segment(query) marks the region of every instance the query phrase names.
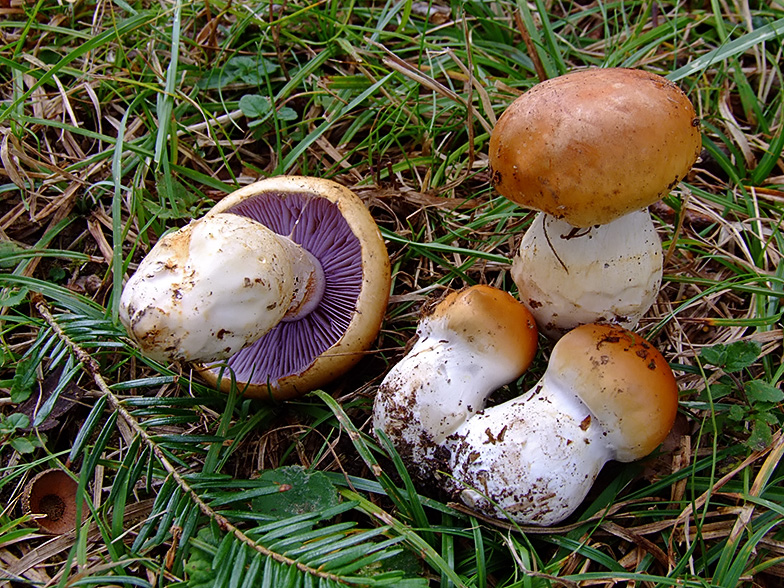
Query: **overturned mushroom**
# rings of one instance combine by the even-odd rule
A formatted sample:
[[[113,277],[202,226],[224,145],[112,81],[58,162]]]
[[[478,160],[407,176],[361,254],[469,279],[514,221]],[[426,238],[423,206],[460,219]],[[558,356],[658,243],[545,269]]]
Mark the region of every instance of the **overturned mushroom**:
[[[451,293],[420,321],[417,331],[418,339],[404,358],[392,368],[381,384],[374,404],[374,428],[384,431],[390,438],[412,473],[419,478],[428,478],[443,468],[443,444],[446,438],[484,407],[487,397],[498,388],[518,378],[529,366],[536,352],[537,330],[531,314],[507,292],[481,285]]]
[[[556,342],[545,374],[533,389],[517,398],[482,411],[460,425],[443,445],[455,487],[466,504],[490,516],[510,518],[519,523],[549,525],[561,521],[574,511],[586,496],[602,466],[609,460],[632,461],[648,455],[664,440],[674,423],[678,399],[677,385],[671,370],[661,354],[641,337],[618,326],[590,324],[578,327]]]
[[[346,188],[332,181],[305,177],[288,176],[271,178],[247,186],[226,197],[202,218],[162,238],[144,260],[123,289],[120,318],[145,355],[161,360],[180,360],[199,363],[202,376],[227,390],[231,381],[228,369],[240,388],[250,395],[286,398],[306,392],[331,381],[354,365],[377,336],[388,300],[390,281],[389,259],[378,228],[360,199]]]
[[[542,211],[522,240],[512,271],[521,299],[533,312],[543,333],[556,338],[579,324],[590,322],[614,322],[631,328],[655,301],[662,275],[661,246],[646,207],[664,196],[686,175],[699,154],[701,143],[698,120],[690,100],[675,84],[657,75],[638,70],[613,68],[579,71],[540,83],[516,99],[500,118],[490,138],[489,157],[493,182],[498,192],[522,206]]]

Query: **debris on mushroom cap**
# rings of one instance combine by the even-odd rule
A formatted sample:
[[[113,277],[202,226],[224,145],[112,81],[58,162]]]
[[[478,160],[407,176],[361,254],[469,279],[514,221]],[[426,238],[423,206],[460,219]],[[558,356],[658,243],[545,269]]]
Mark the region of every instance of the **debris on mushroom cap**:
[[[265,335],[221,364],[230,367],[238,386],[248,396],[281,399],[294,397],[326,384],[346,372],[359,361],[377,337],[386,310],[391,282],[389,258],[378,227],[360,198],[347,188],[330,180],[299,176],[279,176],[257,182],[234,192],[219,202],[206,216],[228,213],[252,218],[293,241],[311,254],[320,263],[324,281],[320,304],[296,320],[284,319]],[[222,367],[208,363],[200,368],[201,376],[227,390],[232,386],[229,373]]]
[[[519,298],[532,312],[542,333],[554,340],[581,324],[600,322],[617,324],[629,328],[633,327],[655,302],[662,280],[662,257],[661,244],[648,211],[642,210],[632,212],[606,224],[579,230],[564,221],[540,212],[524,235],[511,269],[511,275],[518,288]]]
[[[26,485],[23,495],[23,509],[26,514],[43,515],[36,517],[35,521],[41,530],[55,534],[65,534],[74,530],[76,523],[76,496],[78,483],[65,472],[58,469],[49,469],[38,474]],[[82,509],[83,517],[88,513],[86,504]]]
[[[474,286],[449,295],[427,316],[420,321],[417,331],[418,339],[406,356],[390,370],[379,388],[374,404],[374,426],[388,435],[413,475],[428,478],[440,470],[444,455],[440,446],[447,436],[484,406],[487,397],[498,388],[516,379],[528,368],[536,352],[537,332],[534,320],[524,306],[507,293],[488,286]]]
[[[664,440],[674,423],[678,404],[678,387],[671,368],[658,350],[639,335],[615,325],[584,325],[572,331],[554,347],[548,367],[562,385],[571,387],[608,431],[606,440],[614,449],[613,459],[620,461],[632,461],[648,455]],[[575,362],[578,353],[582,360]]]
[[[698,157],[701,146],[699,123],[690,100],[676,85],[665,78],[644,71],[618,68],[577,71],[542,82],[517,98],[500,117],[490,138],[489,157],[493,182],[499,193],[523,206],[543,211],[578,227],[602,224],[629,212],[643,208],[658,200],[684,177]]]
[[[511,519],[519,523],[546,525],[557,523],[571,514],[584,499],[605,462],[611,459],[630,461],[647,455],[662,441],[672,427],[677,407],[677,388],[672,372],[660,353],[640,337],[620,327],[605,325],[584,325],[568,333],[555,345],[545,375],[531,390],[515,399],[479,412],[465,422],[451,434],[441,448],[454,490],[466,504],[489,516]]]
[[[160,361],[171,360],[200,361],[229,357],[271,329],[283,318],[294,296],[298,277],[294,262],[299,254],[290,240],[283,239],[259,223],[237,215],[221,214],[194,221],[183,228],[161,238],[125,285],[120,303],[120,318],[145,355]]]

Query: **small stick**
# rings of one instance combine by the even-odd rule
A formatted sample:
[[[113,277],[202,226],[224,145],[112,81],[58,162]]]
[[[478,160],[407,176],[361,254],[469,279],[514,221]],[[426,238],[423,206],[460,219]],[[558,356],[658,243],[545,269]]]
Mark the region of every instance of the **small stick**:
[[[515,11],[514,16],[517,27],[521,34],[528,51],[529,55],[533,62],[534,67],[540,82],[547,80],[549,76],[547,74],[535,45],[520,15],[519,11]]]
[[[98,363],[92,356],[70,339],[57,322],[43,298],[39,296],[35,303],[36,309],[60,340],[66,344],[79,362],[90,375],[102,394],[106,396],[109,403],[118,414],[152,451],[164,469],[175,481],[180,488],[199,508],[202,513],[212,520],[225,532],[232,534],[240,541],[261,554],[287,566],[293,566],[305,573],[320,578],[342,583],[342,578],[334,574],[313,568],[269,549],[254,541],[222,515],[211,508],[187,482],[167,458],[163,451],[122,404],[120,399],[113,393],[101,375]]]

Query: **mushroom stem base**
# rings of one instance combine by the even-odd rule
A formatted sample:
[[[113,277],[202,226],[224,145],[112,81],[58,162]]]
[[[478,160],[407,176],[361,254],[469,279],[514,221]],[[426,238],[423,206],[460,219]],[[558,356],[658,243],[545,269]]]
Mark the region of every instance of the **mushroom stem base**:
[[[579,506],[611,453],[603,438],[601,425],[579,399],[546,375],[531,391],[522,396],[480,412],[456,430],[445,445],[450,454],[449,462],[454,484],[461,498],[468,506],[497,517],[507,517],[521,524],[550,525],[563,520]]]
[[[518,255],[514,259],[511,274],[518,288],[520,300],[530,309],[543,333],[552,338],[558,338],[579,325],[590,323],[610,323],[632,328],[648,310],[656,299],[662,279],[662,258],[661,243],[647,209],[633,212],[607,224],[584,228],[577,228],[564,221],[543,213],[537,216],[523,238]]]

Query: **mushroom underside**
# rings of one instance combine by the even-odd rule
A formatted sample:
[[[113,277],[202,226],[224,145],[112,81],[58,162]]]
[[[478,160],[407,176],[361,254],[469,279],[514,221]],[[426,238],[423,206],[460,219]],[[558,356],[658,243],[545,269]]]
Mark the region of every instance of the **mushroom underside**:
[[[310,253],[322,266],[324,283],[320,304],[313,304],[313,310],[295,320],[284,320],[259,339],[225,361],[210,365],[216,370],[226,366],[232,370],[237,381],[262,385],[275,382],[287,376],[302,373],[323,353],[341,339],[354,315],[362,285],[362,256],[361,243],[348,224],[336,203],[312,193],[285,193],[266,192],[248,198],[225,211],[250,218],[287,237]]]

